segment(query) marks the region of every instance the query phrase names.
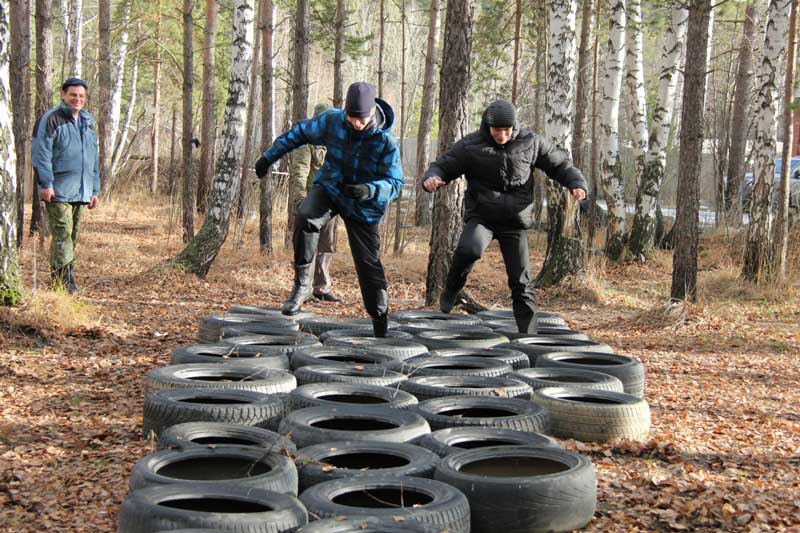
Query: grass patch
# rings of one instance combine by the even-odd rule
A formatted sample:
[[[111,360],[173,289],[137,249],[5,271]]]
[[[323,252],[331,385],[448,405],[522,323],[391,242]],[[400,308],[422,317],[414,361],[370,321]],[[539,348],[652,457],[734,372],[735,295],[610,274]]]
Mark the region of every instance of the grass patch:
[[[100,325],[100,315],[96,308],[87,302],[79,300],[62,290],[39,290],[27,299],[16,309],[6,311],[5,321],[13,328],[23,330],[54,331],[65,333],[72,332],[83,329],[90,329]]]

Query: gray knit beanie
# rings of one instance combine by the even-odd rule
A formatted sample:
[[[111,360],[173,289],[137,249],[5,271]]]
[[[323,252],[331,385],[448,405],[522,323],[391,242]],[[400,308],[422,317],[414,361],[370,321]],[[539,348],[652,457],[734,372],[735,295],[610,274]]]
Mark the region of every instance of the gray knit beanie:
[[[504,100],[495,100],[485,109],[485,120],[488,126],[500,128],[516,127],[516,111],[514,106],[511,102]]]

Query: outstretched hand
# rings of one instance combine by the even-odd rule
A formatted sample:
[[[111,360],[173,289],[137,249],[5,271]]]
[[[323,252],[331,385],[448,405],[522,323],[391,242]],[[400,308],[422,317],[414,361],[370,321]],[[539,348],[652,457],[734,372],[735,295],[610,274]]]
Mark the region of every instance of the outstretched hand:
[[[577,201],[581,201],[585,199],[586,197],[586,191],[581,188],[577,188],[570,191],[572,195]]]
[[[259,179],[263,178],[268,173],[270,165],[266,158],[262,156],[256,161],[254,166],[256,174]]]
[[[424,181],[422,186],[425,191],[431,193],[435,192],[439,187],[446,185],[446,183],[439,176],[431,176]]]

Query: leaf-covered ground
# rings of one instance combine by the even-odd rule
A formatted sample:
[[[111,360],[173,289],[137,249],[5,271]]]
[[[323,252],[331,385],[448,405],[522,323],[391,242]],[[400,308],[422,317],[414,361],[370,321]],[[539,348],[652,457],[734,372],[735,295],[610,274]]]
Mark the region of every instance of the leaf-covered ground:
[[[664,254],[651,264],[616,266],[593,263],[590,276],[538,294],[542,308],[561,313],[573,327],[645,362],[647,374],[646,398],[652,410],[652,430],[648,442],[590,445],[566,440],[564,446],[591,455],[599,478],[599,502],[595,517],[585,531],[660,531],[677,530],[800,531],[800,302],[797,278],[784,288],[752,289],[739,285],[735,257],[722,237],[702,242],[699,304],[667,310],[664,304],[670,281],[670,255]],[[234,232],[205,281],[164,265],[182,247],[174,213],[135,199],[107,205],[86,217],[79,253],[79,280],[84,290],[78,301],[89,305],[72,305],[41,290],[19,310],[0,310],[0,532],[67,532],[112,531],[133,464],[153,448],[140,434],[144,374],[151,368],[167,364],[173,347],[195,343],[199,317],[236,304],[280,305],[291,283],[288,255],[280,244],[274,258],[258,255],[255,223],[248,226],[242,247],[236,247]],[[393,309],[422,307],[428,238],[420,232],[402,257],[385,254]],[[510,301],[500,254],[494,246],[473,272],[469,285],[476,297],[490,306],[508,307]],[[345,304],[310,307],[320,313],[365,317],[346,243],[333,263],[336,291],[347,299]],[[27,288],[32,287],[35,260],[39,286],[46,275],[46,256],[28,240],[21,256]],[[545,238],[531,236],[535,271],[540,262]],[[64,328],[59,323],[84,324]]]

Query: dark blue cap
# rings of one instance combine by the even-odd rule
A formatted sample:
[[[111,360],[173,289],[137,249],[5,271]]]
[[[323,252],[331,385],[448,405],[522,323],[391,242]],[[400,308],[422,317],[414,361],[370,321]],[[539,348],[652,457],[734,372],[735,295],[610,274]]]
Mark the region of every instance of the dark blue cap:
[[[350,85],[346,96],[345,111],[346,115],[357,118],[365,118],[370,116],[375,105],[376,90],[374,86],[365,82],[357,82]]]
[[[87,83],[83,80],[79,78],[75,77],[71,77],[66,79],[62,85],[62,91],[66,91],[69,87],[74,86],[81,86],[88,91],[88,87]]]

